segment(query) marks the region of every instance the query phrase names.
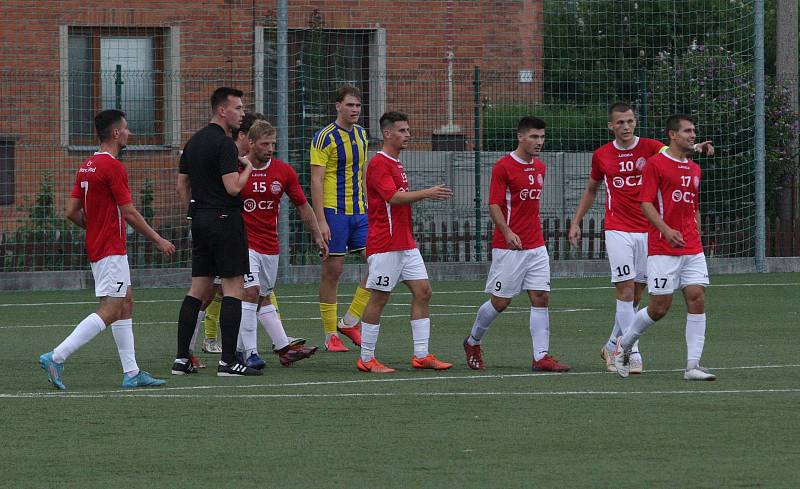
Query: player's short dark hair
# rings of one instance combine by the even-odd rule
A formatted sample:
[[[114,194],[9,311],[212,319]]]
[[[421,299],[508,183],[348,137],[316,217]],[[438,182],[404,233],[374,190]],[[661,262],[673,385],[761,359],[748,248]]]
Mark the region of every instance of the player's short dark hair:
[[[339,103],[343,101],[346,96],[352,96],[356,98],[360,101],[361,99],[361,92],[355,85],[346,84],[339,87],[336,91],[336,95],[335,102]]]
[[[392,126],[397,122],[408,121],[408,116],[404,113],[395,111],[391,111],[383,114],[381,117],[379,122],[381,131],[387,129]]]
[[[518,133],[526,132],[532,129],[546,129],[546,123],[541,119],[536,117],[530,116],[525,116],[520,119],[518,123],[517,130]]]
[[[218,87],[213,93],[210,100],[212,110],[216,109],[220,105],[225,103],[228,101],[228,97],[232,96],[241,98],[243,95],[242,91],[234,88],[226,87]]]
[[[109,109],[99,112],[94,118],[94,123],[97,135],[101,142],[105,141],[111,138],[111,134],[114,127],[113,126],[120,122],[126,115],[123,111],[115,109]]]
[[[266,117],[262,113],[254,112],[246,112],[240,125],[237,129],[232,129],[231,134],[235,142],[237,140],[240,133],[247,135],[250,129],[256,121],[261,120],[266,120]]]
[[[615,102],[610,106],[608,110],[608,116],[610,121],[613,113],[615,112],[622,113],[630,111],[634,111],[633,107],[629,104],[624,102]]]
[[[668,117],[665,126],[665,135],[669,140],[669,131],[677,131],[680,129],[680,125],[682,121],[687,121],[691,123],[691,124],[695,124],[694,120],[689,116],[685,114],[675,114]]]

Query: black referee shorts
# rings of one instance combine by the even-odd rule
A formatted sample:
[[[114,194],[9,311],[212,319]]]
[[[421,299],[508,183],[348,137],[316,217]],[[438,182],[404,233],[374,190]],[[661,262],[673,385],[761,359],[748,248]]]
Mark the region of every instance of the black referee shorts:
[[[240,211],[236,210],[225,211],[206,209],[198,209],[192,220],[192,277],[213,277],[230,278],[244,275],[249,273],[249,260],[247,239]]]

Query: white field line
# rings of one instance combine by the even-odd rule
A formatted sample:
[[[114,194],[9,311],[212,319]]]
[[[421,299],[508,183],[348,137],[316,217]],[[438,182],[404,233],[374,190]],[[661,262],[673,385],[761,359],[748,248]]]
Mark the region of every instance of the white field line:
[[[506,397],[582,397],[603,396],[686,395],[731,394],[795,394],[800,393],[800,389],[755,389],[749,390],[722,390],[718,391],[708,390],[684,391],[680,390],[668,391],[557,391],[543,392],[539,391],[531,392],[454,392],[358,393],[310,394],[168,394],[152,392],[130,392],[117,395],[91,394],[66,394],[59,396],[49,396],[40,394],[27,396],[12,396],[0,395],[0,399],[7,398],[40,398],[53,397],[77,399],[94,398],[205,398],[237,399],[302,398],[344,398],[367,397],[373,398],[388,397],[465,397],[469,396]]]
[[[225,399],[314,398],[344,398],[367,397],[373,398],[388,397],[465,397],[469,396],[506,397],[582,397],[603,396],[686,395],[735,394],[795,394],[800,393],[800,389],[755,389],[749,390],[698,390],[684,391],[680,390],[668,391],[586,391],[514,392],[415,392],[399,393],[395,392],[383,393],[345,393],[323,394],[169,394],[153,392],[129,392],[116,395],[94,394],[67,394],[52,396],[44,394],[24,395],[0,395],[0,399],[19,398],[68,398],[72,399],[123,398],[201,398],[205,399],[218,398]]]
[[[0,304],[0,307],[29,307],[62,305],[78,305],[97,304],[97,301],[66,301],[64,302],[15,303]],[[747,287],[798,286],[800,283],[756,283],[734,284],[721,284],[717,285],[712,283],[711,288],[728,287]],[[594,286],[590,287],[553,287],[550,292],[559,291],[576,291],[599,290],[613,289],[613,286]],[[318,294],[296,295],[282,295],[278,294],[279,303],[301,303],[285,300],[286,299],[310,299],[317,298]],[[485,295],[484,290],[434,291],[434,296],[456,294],[478,294]],[[141,300],[135,299],[135,304],[152,303],[175,303],[182,302],[182,299],[161,299]],[[399,291],[392,293],[392,296],[411,296],[410,292]],[[339,294],[338,297],[349,299],[353,295],[345,294]]]
[[[452,307],[469,308],[470,311],[449,313],[430,313],[431,317],[454,316],[474,316],[477,310],[477,306],[431,305],[431,307],[440,307],[447,308]],[[0,326],[0,330],[21,329],[34,329],[64,327],[75,327],[77,324],[45,324],[43,325],[12,325]],[[550,313],[590,312],[597,310],[590,308],[565,308],[561,309],[550,309]],[[176,325],[178,320],[170,321],[162,321],[140,322],[134,320],[134,325],[138,326],[145,325]],[[503,314],[528,314],[530,308],[510,307]],[[308,321],[322,320],[318,317],[309,317],[291,318],[283,317],[281,322]],[[408,318],[409,313],[391,315],[383,314],[380,318]],[[394,305],[407,307],[411,304],[396,304]]]
[[[264,398],[307,397],[351,397],[414,396],[556,396],[622,395],[641,394],[724,394],[747,393],[800,393],[800,388],[788,389],[749,389],[703,390],[641,391],[548,391],[426,392],[404,393],[393,392],[373,393],[303,393],[247,394],[231,393],[230,390],[329,386],[361,384],[379,384],[403,382],[411,382],[415,383],[428,382],[499,380],[510,378],[520,378],[562,376],[613,375],[613,373],[601,371],[590,372],[556,373],[485,374],[467,375],[440,375],[423,377],[381,378],[335,381],[298,382],[293,383],[214,385],[175,387],[166,387],[155,390],[126,390],[122,389],[105,391],[85,392],[54,391],[0,394],[0,399],[37,398],[103,398],[126,397],[159,397],[163,398],[182,397],[235,397],[239,398],[260,397]],[[711,368],[715,371],[798,368],[800,364],[762,365]],[[683,369],[662,369],[660,370],[648,370],[646,374],[683,372]],[[205,393],[210,390],[224,390],[223,394]]]

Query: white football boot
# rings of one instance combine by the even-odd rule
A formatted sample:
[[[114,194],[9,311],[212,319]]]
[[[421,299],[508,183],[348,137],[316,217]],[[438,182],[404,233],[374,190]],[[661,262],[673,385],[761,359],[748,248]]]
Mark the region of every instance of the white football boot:
[[[617,348],[614,354],[613,359],[618,375],[623,378],[627,378],[630,373],[630,361],[631,349],[626,350],[621,347],[621,337],[617,337]]]
[[[605,344],[601,348],[600,354],[605,363],[606,369],[609,372],[616,372],[616,368],[614,364],[613,359],[614,352],[607,349]]]
[[[642,357],[640,352],[632,352],[630,358],[630,374],[642,374],[643,370],[643,364]]]
[[[684,379],[687,380],[710,381],[714,381],[716,377],[706,368],[705,368],[698,365],[693,368],[684,370]]]

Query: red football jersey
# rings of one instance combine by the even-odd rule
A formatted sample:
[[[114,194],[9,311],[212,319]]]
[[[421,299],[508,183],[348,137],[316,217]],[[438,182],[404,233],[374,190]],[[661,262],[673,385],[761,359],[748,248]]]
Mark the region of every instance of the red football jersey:
[[[648,159],[643,170],[643,181],[639,197],[640,202],[651,202],[668,226],[681,232],[686,245],[681,248],[672,247],[654,225],[649,225],[648,246],[648,255],[689,255],[701,253],[703,250],[696,220],[696,214],[699,208],[699,195],[701,176],[700,166],[691,160],[678,161],[663,152]]]
[[[388,202],[397,191],[408,191],[408,180],[402,163],[381,151],[376,154],[369,162],[366,175],[366,190],[368,201],[368,232],[366,252],[368,256],[378,253],[407,250],[416,248],[416,243],[412,234],[412,210],[410,204],[402,205],[393,205]]]
[[[488,204],[495,204],[501,207],[505,220],[511,231],[519,236],[522,244],[522,249],[533,249],[544,245],[540,219],[540,202],[546,170],[545,164],[536,158],[531,162],[525,162],[512,152],[498,160],[492,170]],[[492,244],[492,248],[508,249],[507,242],[501,231],[495,227]]]
[[[647,159],[658,153],[665,146],[660,141],[637,137],[633,146],[626,149],[621,149],[614,140],[602,146],[595,151],[592,158],[591,175],[592,180],[604,182],[607,194],[605,220],[605,229],[629,232],[647,232],[650,224],[642,212],[638,198],[642,177],[642,169]]]
[[[280,249],[277,232],[281,198],[285,192],[295,206],[300,206],[308,202],[299,183],[297,173],[290,165],[282,161],[272,158],[263,169],[253,169],[246,184],[239,195],[243,202],[243,218],[248,240],[248,248],[260,253],[274,255],[279,254]]]
[[[119,206],[132,203],[132,199],[128,184],[128,177],[124,165],[108,152],[97,152],[80,165],[70,197],[80,199],[82,205],[86,227],[86,249],[90,262],[96,262],[108,256],[126,254],[126,224],[121,215]]]

